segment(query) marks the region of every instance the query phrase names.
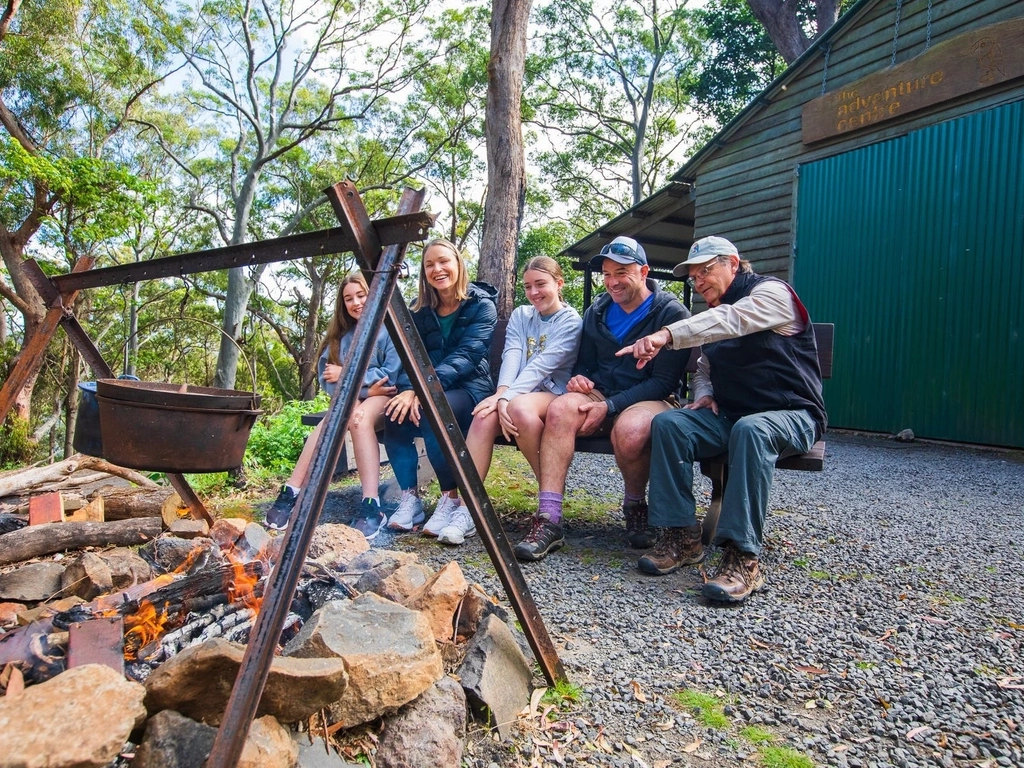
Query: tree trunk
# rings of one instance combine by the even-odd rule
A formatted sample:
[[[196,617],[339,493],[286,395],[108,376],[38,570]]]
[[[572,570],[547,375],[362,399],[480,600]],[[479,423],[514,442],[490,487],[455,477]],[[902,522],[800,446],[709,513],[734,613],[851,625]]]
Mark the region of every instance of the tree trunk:
[[[488,91],[485,122],[488,171],[488,181],[478,278],[494,285],[498,290],[498,318],[508,318],[512,312],[515,292],[517,243],[525,201],[525,163],[521,124],[521,98],[526,56],[526,36],[531,0],[493,0],[492,6],[490,59],[488,67]]]
[[[748,5],[755,16],[764,26],[769,36],[788,66],[792,63],[810,46],[812,42],[833,24],[838,19],[839,5],[838,0],[816,0],[815,7],[816,31],[811,38],[806,34],[797,15],[799,4],[796,0],[747,0]]]

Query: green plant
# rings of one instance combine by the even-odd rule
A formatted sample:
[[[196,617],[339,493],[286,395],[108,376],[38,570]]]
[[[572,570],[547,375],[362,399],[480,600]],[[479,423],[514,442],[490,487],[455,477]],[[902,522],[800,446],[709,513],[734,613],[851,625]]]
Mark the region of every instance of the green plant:
[[[31,438],[29,421],[16,417],[12,412],[7,418],[0,429],[0,469],[7,469],[16,468],[31,463],[36,447],[35,443]]]
[[[761,761],[764,768],[814,768],[814,763],[809,757],[789,747],[777,746],[766,746],[760,749]]]
[[[553,705],[558,709],[563,710],[568,708],[573,704],[578,704],[582,696],[582,688],[579,687],[566,680],[558,680],[553,687],[549,687],[545,692],[541,699],[541,704]]]
[[[765,744],[769,744],[777,739],[775,735],[767,731],[756,726],[747,726],[741,729],[740,734],[743,738],[755,745]]]
[[[293,467],[312,428],[301,424],[301,415],[322,410],[329,405],[329,400],[324,393],[320,393],[313,401],[288,401],[278,413],[257,421],[253,428],[248,443],[244,461],[247,470],[257,471],[261,469],[280,474],[288,474]]]
[[[698,721],[707,727],[715,729],[726,729],[730,724],[729,719],[724,715],[722,706],[717,698],[710,695],[689,689],[674,693],[674,698],[684,707],[694,712]]]

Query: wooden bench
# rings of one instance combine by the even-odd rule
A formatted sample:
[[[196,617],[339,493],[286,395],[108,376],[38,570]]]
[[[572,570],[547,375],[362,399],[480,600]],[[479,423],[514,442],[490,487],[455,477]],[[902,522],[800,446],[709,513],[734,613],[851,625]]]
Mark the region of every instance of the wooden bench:
[[[720,514],[724,489],[728,479],[728,454],[722,454],[713,458],[699,461],[700,471],[712,481],[712,492],[710,506],[703,520],[703,537],[705,544],[711,544]],[[807,453],[781,458],[776,463],[776,468],[801,471],[822,471],[824,467],[825,441],[820,439]],[[834,325],[827,323],[814,323],[814,329],[822,378],[827,379],[832,377]],[[496,326],[490,350],[490,363],[495,380],[500,369],[507,327],[507,320],[501,320]],[[606,454],[614,454],[610,438],[606,436],[594,437],[577,437],[575,447],[576,452]],[[685,369],[687,375],[693,374],[697,369],[700,348],[693,348]],[[321,421],[326,411],[302,415],[302,424],[315,425]],[[514,441],[507,441],[500,433],[495,442],[496,445],[515,445]]]

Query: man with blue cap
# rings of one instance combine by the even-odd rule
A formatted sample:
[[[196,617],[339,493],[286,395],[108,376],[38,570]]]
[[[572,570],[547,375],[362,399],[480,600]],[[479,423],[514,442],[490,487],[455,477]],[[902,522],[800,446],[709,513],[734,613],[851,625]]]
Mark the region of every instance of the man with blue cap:
[[[656,547],[637,562],[641,572],[660,576],[704,559],[700,524],[696,521],[693,491],[693,461],[729,452],[729,474],[714,542],[724,551],[721,564],[701,590],[708,600],[737,603],[764,586],[759,557],[776,459],[808,451],[826,430],[826,420],[815,338],[809,314],[793,289],[780,279],[756,274],[731,241],[713,235],[696,241],[673,275],[686,278],[710,308],[686,320],[670,324],[620,350],[619,355],[636,357],[641,369],[666,351],[701,347],[691,404],[653,419],[650,489],[650,521],[661,530]]]
[[[606,290],[585,312],[577,361],[565,393],[550,402],[540,434],[540,468],[538,510],[529,533],[515,548],[517,559],[534,561],[563,546],[562,505],[566,477],[574,452],[576,435],[609,434],[625,486],[623,509],[629,544],[639,549],[653,546],[655,538],[647,523],[646,487],[650,469],[650,425],[654,416],[675,407],[674,394],[678,389],[689,355],[688,350],[666,353],[651,367],[638,368],[632,360],[618,358],[617,350],[662,327],[690,316],[688,311],[674,296],[661,290],[655,281],[648,278],[649,266],[644,248],[635,239],[621,235],[602,248],[589,264],[602,273]]]

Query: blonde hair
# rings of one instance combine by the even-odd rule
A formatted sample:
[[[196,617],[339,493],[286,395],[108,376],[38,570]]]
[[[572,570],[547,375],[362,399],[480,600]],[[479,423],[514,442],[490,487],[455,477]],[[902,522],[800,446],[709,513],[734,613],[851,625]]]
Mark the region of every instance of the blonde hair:
[[[422,252],[419,275],[418,295],[412,310],[419,310],[425,308],[436,309],[440,304],[440,297],[438,291],[430,285],[425,273],[425,267],[427,252],[434,247],[445,248],[455,257],[458,264],[458,274],[455,282],[456,298],[461,301],[469,297],[468,288],[469,280],[465,262],[457,246],[447,239],[437,238],[428,242]]]
[[[354,283],[368,293],[368,285],[363,275],[358,271],[345,277],[340,284],[337,295],[334,313],[329,324],[327,333],[318,351],[318,357],[322,355],[324,348],[328,349],[328,363],[335,365],[340,365],[340,339],[351,330],[355,328],[357,321],[349,312],[345,303],[344,296],[345,287]]]
[[[561,281],[564,283],[564,274],[561,266],[553,257],[543,255],[533,257],[527,262],[522,271],[522,275],[524,278],[527,271],[539,271],[549,274],[556,282]],[[563,297],[561,285],[558,289],[559,300]]]

